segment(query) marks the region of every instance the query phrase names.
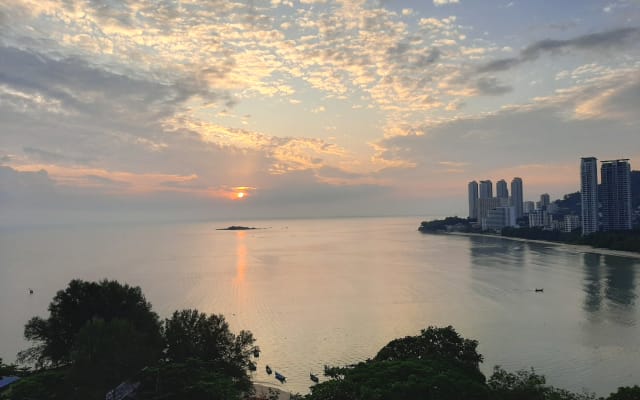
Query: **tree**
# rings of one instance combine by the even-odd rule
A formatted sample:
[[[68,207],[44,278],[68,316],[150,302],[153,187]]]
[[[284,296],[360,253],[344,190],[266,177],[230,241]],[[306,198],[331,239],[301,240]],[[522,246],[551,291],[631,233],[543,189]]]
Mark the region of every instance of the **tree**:
[[[312,393],[307,397],[311,400],[383,399],[428,399],[450,400],[475,399],[482,400],[487,399],[487,390],[484,376],[478,368],[483,357],[476,352],[477,341],[463,338],[449,325],[445,328],[430,327],[421,331],[420,335],[393,340],[381,349],[374,359],[350,367],[326,368],[325,373],[330,379],[311,388]]]
[[[491,400],[595,400],[595,395],[588,393],[576,393],[546,385],[546,380],[544,376],[536,374],[534,370],[520,370],[513,373],[508,372],[498,366],[496,366],[492,375],[487,383],[489,390]]]
[[[134,287],[114,281],[88,282],[80,280],[72,280],[66,289],[58,292],[49,305],[50,316],[46,319],[34,317],[26,324],[24,334],[26,339],[36,343],[35,347],[19,353],[19,360],[26,362],[35,362],[37,366],[52,366],[67,365],[73,363],[74,347],[79,333],[86,324],[99,319],[108,323],[114,319],[126,320],[144,341],[148,348],[148,362],[158,358],[162,347],[162,341],[159,318],[151,309],[151,304],[147,302],[139,287]]]
[[[133,323],[127,320],[115,318],[109,321],[95,319],[86,323],[77,335],[72,351],[73,364],[68,374],[68,382],[79,388],[85,398],[103,398],[106,392],[134,375],[143,368],[158,361],[159,355],[154,347],[147,344],[145,335],[136,329]]]
[[[255,365],[251,360],[252,353],[257,349],[254,345],[255,341],[251,332],[242,330],[237,336],[231,332],[224,316],[213,314],[208,316],[195,310],[188,309],[174,312],[171,318],[165,320],[164,327],[164,336],[167,344],[166,355],[168,359],[178,362],[183,362],[190,358],[195,358],[207,361],[223,361],[248,372]]]
[[[139,376],[141,385],[136,395],[138,400],[153,400],[157,399],[170,400],[180,400],[184,399],[197,400],[225,400],[240,399],[252,389],[251,382],[243,376],[242,372],[237,369],[230,370],[230,364],[220,361],[204,361],[199,359],[191,358],[183,362],[163,362],[153,367],[145,369]]]
[[[640,386],[635,385],[632,387],[619,387],[617,391],[611,394],[606,400],[636,400],[640,399]]]
[[[343,368],[328,368],[325,374],[333,379],[311,386],[311,393],[307,398],[311,400],[375,400],[379,399],[398,400],[487,400],[487,392],[484,382],[484,377],[479,371],[473,372],[458,363],[431,359],[424,360],[413,359],[409,360],[377,361],[372,360]]]
[[[465,339],[460,336],[452,326],[442,328],[432,327],[421,330],[421,334],[417,336],[408,336],[404,338],[393,340],[381,349],[375,357],[375,361],[389,360],[432,359],[454,361],[472,369],[478,369],[483,357],[476,350],[478,343],[476,340]]]

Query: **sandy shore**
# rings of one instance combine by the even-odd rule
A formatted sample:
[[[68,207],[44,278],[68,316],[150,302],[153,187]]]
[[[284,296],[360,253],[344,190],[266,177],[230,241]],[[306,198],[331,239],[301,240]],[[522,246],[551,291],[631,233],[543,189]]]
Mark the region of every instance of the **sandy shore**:
[[[274,392],[278,394],[277,400],[291,400],[291,393],[290,393],[271,385],[263,383],[254,383],[253,386],[255,390],[255,395],[251,399],[271,399]]]
[[[569,251],[572,251],[578,253],[591,253],[624,257],[640,259],[640,253],[599,248],[592,247],[587,245],[577,245],[557,242],[511,237],[495,235],[475,233],[455,232],[448,232],[447,235],[466,236],[487,237],[524,242],[544,244],[562,247]]]

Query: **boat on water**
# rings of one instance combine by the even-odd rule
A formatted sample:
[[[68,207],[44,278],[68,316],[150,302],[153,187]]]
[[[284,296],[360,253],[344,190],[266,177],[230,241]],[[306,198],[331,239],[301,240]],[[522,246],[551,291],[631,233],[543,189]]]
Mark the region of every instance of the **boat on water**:
[[[310,377],[311,381],[313,381],[315,383],[319,383],[319,378],[315,375],[312,373],[310,373]]]
[[[282,383],[286,382],[286,377],[276,371],[275,374],[275,378]]]
[[[270,365],[266,365],[266,373],[269,375],[273,374],[272,373],[272,369],[268,366]]]
[[[537,288],[536,287],[535,292],[544,292],[544,288]]]

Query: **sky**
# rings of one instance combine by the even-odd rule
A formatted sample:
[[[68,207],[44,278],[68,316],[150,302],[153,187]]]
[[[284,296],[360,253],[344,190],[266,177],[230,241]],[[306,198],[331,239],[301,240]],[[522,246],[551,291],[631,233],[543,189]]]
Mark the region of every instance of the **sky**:
[[[393,0],[147,0],[0,0],[0,224],[151,220],[410,215],[467,215],[466,185],[470,180],[523,178],[525,200],[536,200],[545,191],[555,198],[579,190],[579,157],[594,156],[602,160],[630,157],[632,169],[640,169],[640,0],[585,1]]]

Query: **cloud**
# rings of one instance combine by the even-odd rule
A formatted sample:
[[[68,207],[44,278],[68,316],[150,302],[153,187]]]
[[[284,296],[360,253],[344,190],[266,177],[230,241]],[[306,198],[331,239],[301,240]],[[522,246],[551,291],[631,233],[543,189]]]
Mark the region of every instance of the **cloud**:
[[[433,0],[433,4],[436,6],[441,6],[449,4],[454,4],[459,3],[459,0]]]
[[[71,162],[83,164],[90,163],[92,159],[84,156],[76,157],[72,157],[62,154],[58,152],[53,152],[37,148],[31,147],[24,147],[23,149],[24,153],[28,155],[33,156],[38,159],[47,163]]]
[[[589,34],[566,40],[558,40],[548,39],[536,42],[528,46],[520,52],[519,57],[498,59],[485,64],[477,68],[477,72],[483,73],[503,71],[511,69],[523,63],[533,61],[539,58],[543,53],[554,53],[566,50],[582,50],[586,51],[595,50],[600,50],[605,51],[611,48],[616,48],[624,46],[630,43],[635,39],[640,38],[640,28],[623,28],[604,32]]]
[[[501,83],[494,77],[483,77],[476,80],[476,87],[480,95],[491,95],[489,96],[501,95],[512,91],[514,89],[512,87]]]
[[[519,165],[532,164],[564,165],[576,162],[582,156],[594,154],[612,158],[636,156],[627,152],[640,148],[640,137],[637,133],[637,125],[640,121],[635,110],[640,109],[640,75],[629,81],[629,71],[623,70],[601,77],[587,85],[581,85],[558,91],[555,95],[538,99],[528,104],[506,107],[499,111],[482,115],[458,118],[444,122],[413,127],[411,133],[387,138],[380,141],[380,157],[391,162],[406,161],[414,163],[416,171],[423,174],[423,179],[440,180],[434,164],[457,169],[455,164],[440,164],[443,157],[469,164],[464,167],[479,174],[498,169],[508,170]],[[565,182],[576,182],[575,176],[569,176]],[[605,131],[608,140],[602,140]]]

